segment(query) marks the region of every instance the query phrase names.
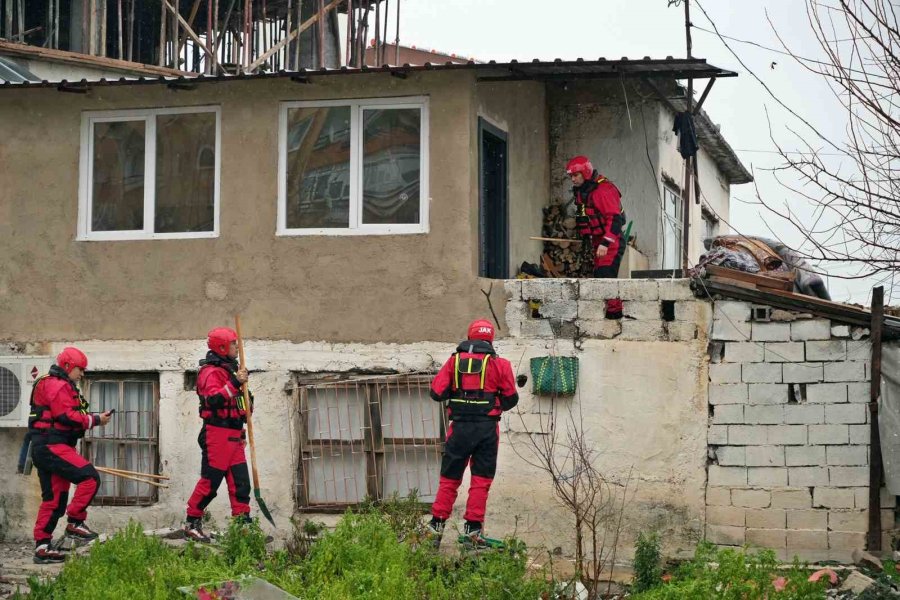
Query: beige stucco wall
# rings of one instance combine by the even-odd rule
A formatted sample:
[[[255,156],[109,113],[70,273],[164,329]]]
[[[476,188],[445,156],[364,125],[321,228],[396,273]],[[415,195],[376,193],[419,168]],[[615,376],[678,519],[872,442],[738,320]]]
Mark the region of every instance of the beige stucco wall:
[[[540,82],[518,82],[513,83],[480,83],[476,85],[477,117],[481,117],[508,134],[508,193],[510,245],[509,275],[514,276],[523,261],[539,263],[543,244],[528,237],[542,235],[542,208],[549,203],[549,161],[547,109],[544,84]],[[473,167],[477,200],[479,162]]]
[[[0,301],[4,306],[4,324],[0,338],[17,341],[72,339],[186,339],[202,337],[211,326],[229,322],[235,311],[242,314],[248,334],[264,339],[410,342],[424,339],[455,340],[473,316],[487,311],[476,277],[477,213],[466,209],[477,202],[477,190],[470,185],[477,159],[474,150],[474,81],[470,73],[421,73],[401,80],[385,74],[319,78],[306,85],[283,80],[205,84],[192,91],[175,91],[159,85],[128,87],[96,87],[86,95],[60,93],[53,89],[5,91],[0,97],[0,165],[0,252],[5,257],[0,273]],[[276,237],[278,107],[280,101],[413,95],[430,96],[430,234],[422,235],[319,237]],[[216,239],[97,242],[76,241],[80,128],[83,111],[213,104],[221,106],[221,198],[220,235]]]

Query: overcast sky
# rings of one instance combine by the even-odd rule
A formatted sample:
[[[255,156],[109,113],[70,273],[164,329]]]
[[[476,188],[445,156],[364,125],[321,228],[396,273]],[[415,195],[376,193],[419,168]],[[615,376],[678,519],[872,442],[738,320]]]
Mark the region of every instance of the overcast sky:
[[[405,0],[401,1],[400,43],[486,60],[603,58],[685,57],[684,7],[667,7],[668,0]],[[696,4],[700,2],[723,35],[750,41],[772,48],[781,49],[766,13],[784,41],[799,55],[817,58],[822,54],[809,26],[804,0],[696,0],[692,0],[693,55],[741,74],[736,78],[718,80],[704,106],[746,166],[754,171],[760,194],[773,204],[787,202],[796,213],[811,214],[805,201],[779,185],[765,169],[779,163],[769,131],[767,112],[776,139],[790,149],[800,147],[786,127],[795,123],[745,70],[717,36],[697,29],[713,29]],[[741,59],[789,106],[798,111],[835,138],[843,140],[845,121],[839,106],[824,81],[797,65],[789,56],[728,40]],[[772,236],[772,229],[788,243],[799,243],[799,234],[767,213],[761,206],[744,203],[756,199],[756,188],[751,184],[732,187],[731,224],[742,233]],[[852,281],[830,277],[829,286],[834,300],[867,303],[873,281]],[[396,0],[389,0],[391,17],[389,39],[393,40]],[[886,301],[891,291],[891,281],[886,282]],[[603,157],[596,158],[602,169]]]

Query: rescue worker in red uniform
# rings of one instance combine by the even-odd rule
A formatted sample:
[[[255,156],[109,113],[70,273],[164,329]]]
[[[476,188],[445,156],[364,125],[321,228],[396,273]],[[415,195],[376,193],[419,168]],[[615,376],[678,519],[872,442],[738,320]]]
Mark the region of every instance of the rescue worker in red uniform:
[[[627,243],[623,238],[623,231],[626,221],[619,190],[613,183],[596,171],[588,158],[584,156],[576,156],[567,163],[566,171],[572,181],[576,207],[576,219],[579,232],[583,239],[589,238],[592,246],[594,262],[593,267],[593,276],[597,278],[616,278]],[[607,302],[607,318],[622,318],[622,302],[618,299],[612,299]]]
[[[230,328],[215,328],[208,333],[209,352],[200,363],[196,387],[199,398],[199,413],[203,423],[197,440],[202,452],[201,476],[188,502],[186,523],[184,529],[186,538],[205,543],[211,541],[201,528],[204,510],[216,495],[222,480],[226,480],[233,518],[250,522],[250,480],[244,449],[246,436],[244,428],[248,411],[252,411],[252,394],[248,401],[243,398],[241,387],[248,379],[247,370],[238,366],[237,333]]]
[[[32,461],[38,472],[42,498],[33,532],[35,543],[34,562],[39,564],[62,562],[65,555],[52,547],[52,535],[60,518],[66,513],[69,520],[64,533],[67,537],[88,541],[99,536],[85,525],[87,509],[96,494],[100,481],[99,474],[91,463],[75,450],[76,442],[91,428],[107,424],[111,418],[111,411],[89,414],[87,404],[76,385],[81,380],[88,363],[86,355],[75,347],[66,347],[59,355],[47,375],[39,379],[33,387],[29,420],[29,429],[32,435]],[[75,483],[76,487],[72,502],[67,506],[70,483]]]
[[[439,402],[447,401],[449,424],[440,472],[439,487],[432,508],[432,519],[427,528],[439,546],[446,520],[450,517],[466,467],[470,467],[471,479],[465,514],[465,533],[470,543],[477,547],[484,547],[483,525],[488,495],[496,470],[499,440],[499,422],[501,413],[517,406],[518,398],[513,370],[509,361],[498,356],[493,348],[494,328],[489,320],[477,320],[469,325],[467,339],[459,344],[456,351],[444,364],[431,383],[431,398]]]

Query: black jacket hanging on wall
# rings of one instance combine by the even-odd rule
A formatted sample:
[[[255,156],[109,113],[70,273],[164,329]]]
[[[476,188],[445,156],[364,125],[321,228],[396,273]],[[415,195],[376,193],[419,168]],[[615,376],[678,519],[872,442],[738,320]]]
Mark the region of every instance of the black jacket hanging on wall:
[[[693,115],[687,112],[681,112],[676,114],[674,121],[673,130],[679,137],[679,152],[684,160],[696,155],[699,147],[693,120]]]

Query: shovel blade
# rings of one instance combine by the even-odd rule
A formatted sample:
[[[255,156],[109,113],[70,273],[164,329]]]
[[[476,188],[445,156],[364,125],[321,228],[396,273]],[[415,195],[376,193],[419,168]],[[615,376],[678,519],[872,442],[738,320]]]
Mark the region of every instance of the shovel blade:
[[[273,518],[267,506],[262,497],[259,489],[254,489],[254,495],[260,510],[263,515],[270,523],[274,528],[275,524]]]

